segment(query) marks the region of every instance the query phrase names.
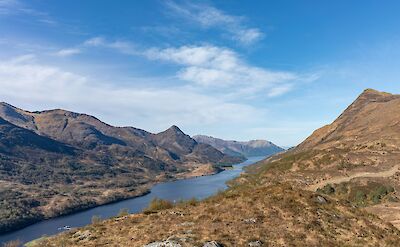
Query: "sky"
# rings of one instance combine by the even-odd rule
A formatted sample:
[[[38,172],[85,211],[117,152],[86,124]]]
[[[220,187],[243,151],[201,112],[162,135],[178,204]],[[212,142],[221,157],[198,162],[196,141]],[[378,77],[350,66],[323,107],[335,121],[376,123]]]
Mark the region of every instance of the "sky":
[[[118,126],[132,126],[156,133],[176,124],[188,135],[202,134],[234,140],[266,139],[284,147],[298,144],[318,128],[331,122],[366,88],[400,94],[400,1],[353,0],[209,1],[154,0],[140,1],[73,0],[65,1],[37,0],[0,0],[0,100],[30,111],[60,108],[93,115],[110,124]]]

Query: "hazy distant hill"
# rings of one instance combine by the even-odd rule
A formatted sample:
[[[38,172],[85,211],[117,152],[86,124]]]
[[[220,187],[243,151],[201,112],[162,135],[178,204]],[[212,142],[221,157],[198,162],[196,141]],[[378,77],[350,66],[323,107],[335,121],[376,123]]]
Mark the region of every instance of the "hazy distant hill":
[[[253,140],[245,142],[234,141],[230,140],[225,140],[209,136],[201,135],[192,136],[197,142],[202,143],[208,144],[214,147],[222,152],[226,154],[237,156],[243,156],[247,157],[258,156],[269,156],[279,152],[284,151],[284,149],[276,145],[271,142],[264,140]]]
[[[43,218],[51,217],[76,210],[142,194],[152,183],[168,179],[202,175],[214,173],[220,170],[220,165],[240,162],[242,159],[224,154],[211,146],[198,143],[175,126],[163,132],[156,134],[132,127],[115,127],[107,124],[90,115],[75,113],[59,109],[36,112],[31,112],[20,109],[6,103],[0,103],[0,199],[0,232],[20,227]]]

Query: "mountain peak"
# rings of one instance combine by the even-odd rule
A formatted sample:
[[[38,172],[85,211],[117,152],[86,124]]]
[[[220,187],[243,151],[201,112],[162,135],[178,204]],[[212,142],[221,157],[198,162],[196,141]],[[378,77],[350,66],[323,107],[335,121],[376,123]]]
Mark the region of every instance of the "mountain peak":
[[[167,129],[166,132],[172,132],[179,133],[183,133],[183,132],[180,128],[175,125],[173,125]]]
[[[384,92],[379,91],[374,89],[368,88],[363,91],[363,93],[359,96],[375,97],[388,96],[392,96],[392,94]]]

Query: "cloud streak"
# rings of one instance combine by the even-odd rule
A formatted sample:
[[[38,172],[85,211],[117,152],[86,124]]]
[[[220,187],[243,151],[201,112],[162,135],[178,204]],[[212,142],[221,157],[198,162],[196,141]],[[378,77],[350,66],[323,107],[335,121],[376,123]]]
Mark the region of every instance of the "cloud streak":
[[[243,45],[249,45],[254,43],[264,38],[264,33],[260,29],[252,27],[247,27],[244,23],[244,18],[227,14],[220,10],[212,6],[204,4],[197,4],[185,2],[184,4],[178,4],[173,1],[167,1],[166,5],[172,14],[172,16],[177,16],[183,18],[204,28],[214,28],[229,33],[232,39],[238,42]]]
[[[38,22],[53,26],[57,24],[57,23],[48,13],[42,12],[28,6],[20,1],[16,0],[0,0],[0,16],[17,15],[26,15],[34,17]]]
[[[66,57],[76,55],[81,53],[82,51],[80,49],[76,48],[68,48],[66,49],[62,49],[54,53],[55,56],[62,57]]]

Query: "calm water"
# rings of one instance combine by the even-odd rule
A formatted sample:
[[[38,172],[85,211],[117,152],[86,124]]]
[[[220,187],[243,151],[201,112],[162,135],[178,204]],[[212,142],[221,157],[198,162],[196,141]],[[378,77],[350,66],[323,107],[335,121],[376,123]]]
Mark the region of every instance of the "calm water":
[[[96,215],[100,216],[104,219],[117,215],[121,208],[128,208],[130,213],[138,212],[145,208],[154,197],[171,200],[190,199],[194,197],[198,199],[203,199],[219,191],[227,188],[225,182],[238,176],[242,171],[243,167],[255,163],[265,157],[251,157],[246,161],[234,166],[232,169],[224,171],[215,175],[194,178],[163,183],[154,186],[149,194],[142,196],[102,206],[99,206],[88,210],[40,222],[19,230],[6,234],[0,236],[0,244],[12,240],[18,239],[24,243],[40,237],[44,235],[52,235],[61,232],[58,228],[67,225],[73,227],[77,227],[84,226],[90,223],[93,216]]]

